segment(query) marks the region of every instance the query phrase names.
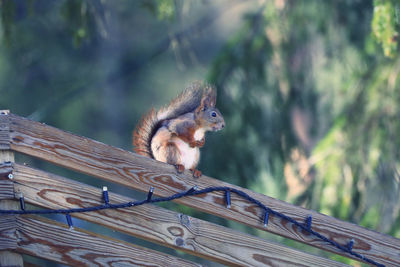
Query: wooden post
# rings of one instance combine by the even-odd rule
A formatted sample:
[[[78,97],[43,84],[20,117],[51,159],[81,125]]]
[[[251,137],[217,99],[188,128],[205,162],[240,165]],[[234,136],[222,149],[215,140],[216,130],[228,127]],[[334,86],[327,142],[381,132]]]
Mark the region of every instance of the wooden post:
[[[19,209],[19,202],[14,200],[14,188],[12,180],[12,164],[14,161],[14,153],[10,150],[9,125],[9,110],[0,110],[0,183],[1,187],[0,194],[0,209]],[[16,234],[14,234],[15,239],[9,240],[3,240],[2,245],[0,245],[0,266],[17,266],[15,267],[23,266],[23,260],[21,255],[10,250],[16,249],[17,245],[17,239]],[[11,226],[9,231],[16,233],[17,222],[16,219],[16,215],[6,215],[0,217],[0,224],[6,224]]]

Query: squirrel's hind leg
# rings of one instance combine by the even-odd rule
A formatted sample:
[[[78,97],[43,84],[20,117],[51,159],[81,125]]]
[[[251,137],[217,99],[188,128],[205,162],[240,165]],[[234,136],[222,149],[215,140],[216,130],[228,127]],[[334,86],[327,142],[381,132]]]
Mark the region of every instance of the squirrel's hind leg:
[[[184,165],[180,164],[176,164],[174,165],[178,173],[183,173],[185,169]]]
[[[175,143],[171,142],[167,143],[166,147],[167,163],[174,165],[178,173],[183,173],[185,169],[184,165],[180,164],[179,154],[178,149]]]
[[[191,168],[190,170],[192,173],[194,178],[199,178],[202,174],[202,172],[201,171],[194,168]]]
[[[171,131],[170,133],[166,127],[161,127],[153,137],[151,146],[153,155],[156,160],[170,164],[176,167],[178,173],[184,172],[185,168],[181,161],[179,151],[176,143],[171,141],[172,136]]]
[[[180,162],[179,152],[177,147],[175,143],[171,142],[168,142],[166,146],[166,155],[167,163],[175,166],[176,169],[178,173],[183,173],[185,169],[184,165]]]
[[[179,154],[178,149],[175,143],[171,142],[168,142],[165,147],[166,161],[168,164],[177,165],[182,165],[180,164],[178,164],[179,158]],[[183,165],[182,164],[183,169],[184,169]]]
[[[156,151],[153,151],[156,160],[164,162],[173,165],[176,169],[178,173],[183,173],[185,169],[184,165],[180,162],[179,152],[177,147],[175,143],[171,142],[165,142],[164,144],[157,147]]]

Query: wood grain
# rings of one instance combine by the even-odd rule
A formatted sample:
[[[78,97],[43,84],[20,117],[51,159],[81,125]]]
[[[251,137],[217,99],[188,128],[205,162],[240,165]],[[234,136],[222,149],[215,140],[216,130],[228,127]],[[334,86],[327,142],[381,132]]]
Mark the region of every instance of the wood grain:
[[[0,148],[1,150],[5,150],[10,148],[9,126],[9,110],[0,110]]]
[[[8,175],[13,171],[12,163],[11,161],[7,161],[5,162],[0,162],[0,180],[7,180],[9,179]],[[4,153],[12,153],[7,150],[0,150],[5,152],[2,154],[4,155]],[[10,158],[10,156],[5,156],[6,158]],[[3,160],[5,161],[5,157]]]
[[[0,163],[0,200],[9,199],[14,199],[14,188],[12,180],[7,176],[13,172],[12,161],[6,162],[11,156],[6,154],[13,153],[7,150],[0,150],[0,155],[3,159]]]
[[[23,261],[22,256],[15,252],[9,250],[14,250],[17,246],[17,238],[8,238],[5,233],[16,233],[16,218],[19,216],[11,215],[2,215],[0,218],[0,226],[5,228],[4,232],[0,234],[0,266],[12,266],[16,267],[23,266]],[[0,147],[0,166],[8,166],[7,168],[1,168],[0,171],[7,169],[7,173],[13,169],[9,169],[9,165],[10,166],[9,162],[14,162],[14,153],[9,150],[2,150]],[[19,209],[19,203],[16,201],[4,199],[2,201],[0,198],[0,209]],[[0,190],[4,196],[10,195],[14,195],[14,186],[6,186]],[[3,179],[9,179],[7,178],[0,177],[1,181],[6,181]],[[3,116],[0,112],[0,117]]]
[[[270,197],[204,176],[196,180],[187,172],[179,176],[173,167],[96,141],[85,138],[36,122],[11,114],[10,119],[10,132],[11,148],[16,151],[28,154],[59,165],[106,180],[115,182],[134,189],[145,191],[152,185],[156,188],[155,195],[166,196],[188,189],[197,184],[200,189],[212,186],[230,186],[244,191],[270,208],[283,213],[298,221],[303,221],[309,215],[313,216],[312,225],[314,230],[343,245],[354,239],[353,251],[361,254],[387,266],[400,266],[400,256],[399,252],[400,240],[377,232],[312,211],[298,207]],[[260,229],[264,230],[329,251],[346,256],[348,255],[314,237],[302,232],[298,228],[284,220],[271,216],[268,227],[264,229],[261,222],[262,210],[232,194],[232,206],[229,210],[225,208],[222,194],[212,193],[205,195],[181,199],[177,202],[199,210],[236,221]]]
[[[13,190],[14,186],[13,187],[13,182],[8,180],[0,180],[0,200],[10,199],[14,199],[14,194]]]
[[[104,236],[86,231],[78,228],[70,229],[66,226],[57,222],[37,216],[19,216],[16,223],[18,230],[15,235],[8,236],[18,238],[18,244],[17,251],[22,253],[72,266],[200,266],[200,265],[159,252],[127,243]],[[0,226],[0,234],[3,230]]]
[[[119,231],[163,245],[187,252],[194,255],[232,266],[344,266],[343,264],[312,255],[279,245],[214,224],[147,204],[133,208],[116,210],[106,210],[95,212],[70,214],[79,218],[109,227]],[[29,203],[48,208],[70,208],[85,207],[103,204],[101,188],[96,188],[28,167],[16,164],[15,169],[16,189],[24,192],[25,200]],[[134,200],[112,193],[113,189],[109,188],[110,203],[120,203]]]
[[[17,240],[14,234],[15,234],[16,230],[16,215],[1,215],[0,218],[0,227],[2,231],[0,235],[0,251],[3,250],[15,250],[17,246]],[[4,203],[0,203],[0,208],[2,209],[6,209]],[[15,208],[14,204],[11,209]]]

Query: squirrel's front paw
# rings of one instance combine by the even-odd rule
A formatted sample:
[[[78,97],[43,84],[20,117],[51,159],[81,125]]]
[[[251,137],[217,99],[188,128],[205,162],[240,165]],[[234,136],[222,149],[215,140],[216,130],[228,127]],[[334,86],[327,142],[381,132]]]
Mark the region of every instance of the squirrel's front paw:
[[[199,147],[203,147],[205,143],[205,138],[203,137],[200,141],[196,141],[196,146]]]
[[[190,141],[189,144],[189,145],[191,148],[198,147],[202,147],[205,143],[205,138],[203,138],[199,141],[195,140],[194,141]]]
[[[176,164],[174,165],[178,173],[183,173],[185,169],[184,165],[180,164]]]
[[[190,141],[189,144],[190,147],[193,148],[197,146],[197,141]]]
[[[194,178],[197,178],[201,176],[202,174],[203,173],[199,170],[192,168],[194,169],[190,169],[190,170],[192,173]]]

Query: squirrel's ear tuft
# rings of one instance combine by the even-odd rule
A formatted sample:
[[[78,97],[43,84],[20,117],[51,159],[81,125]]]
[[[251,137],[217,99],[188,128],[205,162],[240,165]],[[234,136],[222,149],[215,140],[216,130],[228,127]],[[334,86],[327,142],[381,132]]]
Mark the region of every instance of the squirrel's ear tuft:
[[[215,88],[209,85],[208,85],[204,88],[204,92],[201,101],[201,106],[204,108],[215,107],[216,103],[216,98],[217,96]]]

